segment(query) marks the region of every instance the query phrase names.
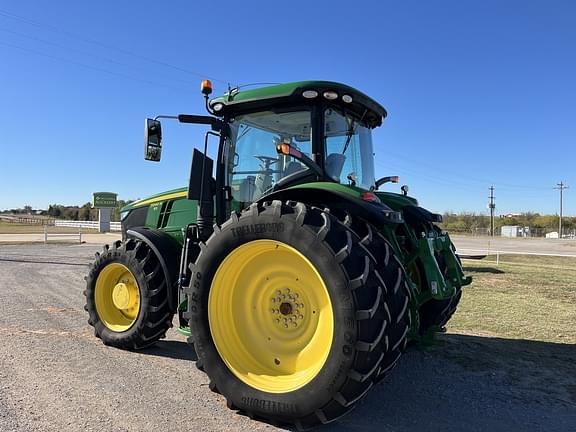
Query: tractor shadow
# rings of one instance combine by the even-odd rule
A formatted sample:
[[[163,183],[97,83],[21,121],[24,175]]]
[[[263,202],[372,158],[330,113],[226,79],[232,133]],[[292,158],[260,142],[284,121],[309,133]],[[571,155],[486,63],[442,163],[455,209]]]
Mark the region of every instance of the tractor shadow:
[[[400,360],[398,365],[382,383],[374,388],[352,413],[335,423],[322,429],[329,431],[408,431],[413,432],[450,431],[561,431],[576,430],[576,345],[453,334],[440,334],[432,346],[423,347],[412,346]]]
[[[499,274],[505,274],[506,272],[500,269],[492,267],[483,267],[477,266],[465,265],[464,264],[463,269],[465,273],[471,272],[469,273],[480,273]]]
[[[145,355],[169,358],[179,360],[190,361],[194,362],[197,360],[197,356],[193,346],[184,341],[174,340],[161,340],[152,346],[138,352]]]
[[[576,345],[524,340],[454,334],[439,334],[429,345],[411,345],[396,367],[382,383],[374,387],[352,412],[340,420],[314,430],[337,432],[351,431],[386,432],[420,432],[441,431],[445,432],[532,431],[563,432],[576,429]],[[187,361],[197,361],[194,348],[183,340],[162,340],[152,347],[142,350],[141,354]],[[271,426],[272,430],[296,430],[291,428]]]

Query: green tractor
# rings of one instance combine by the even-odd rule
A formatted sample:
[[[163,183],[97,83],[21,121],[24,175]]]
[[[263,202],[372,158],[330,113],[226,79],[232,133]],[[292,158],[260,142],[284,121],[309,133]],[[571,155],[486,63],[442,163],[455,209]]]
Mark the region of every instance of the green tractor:
[[[291,424],[303,429],[333,421],[350,411],[395,365],[409,341],[443,329],[460,301],[462,287],[472,281],[465,276],[449,236],[435,225],[442,217],[421,208],[404,185],[401,193],[378,191],[383,184],[398,181],[397,177],[375,178],[371,130],[380,126],[387,113],[380,104],[354,88],[334,82],[308,81],[251,89],[232,89],[222,96],[210,100],[211,85],[208,80],[201,83],[209,116],[192,115],[160,116],[145,121],[145,159],[160,161],[162,136],[160,117],[209,126],[202,151],[194,150],[188,187],[167,192],[131,203],[121,211],[123,239],[99,252],[87,278],[86,306],[95,334],[107,345],[130,350],[144,349],[164,337],[178,313],[180,329],[197,353],[197,367],[208,375],[211,389],[225,396],[229,408],[269,422]],[[217,160],[208,157],[209,142],[218,142]]]

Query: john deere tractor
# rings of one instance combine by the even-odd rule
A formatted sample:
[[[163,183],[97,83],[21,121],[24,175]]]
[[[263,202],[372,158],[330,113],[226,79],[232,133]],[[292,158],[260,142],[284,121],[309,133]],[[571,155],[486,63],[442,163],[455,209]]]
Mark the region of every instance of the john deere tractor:
[[[404,185],[400,194],[378,190],[386,183],[397,182],[397,177],[375,178],[371,130],[380,126],[387,113],[380,104],[354,88],[334,82],[309,81],[247,89],[232,89],[222,96],[210,99],[211,82],[205,80],[201,85],[209,115],[158,116],[145,122],[145,159],[159,162],[162,148],[161,118],[208,126],[202,151],[194,149],[188,186],[134,202],[121,211],[123,239],[99,252],[87,278],[86,309],[96,334],[105,344],[128,350],[144,349],[164,337],[178,314],[178,325],[197,353],[197,367],[209,376],[211,390],[223,394],[230,408],[266,421],[306,428],[333,421],[351,410],[395,365],[409,341],[442,329],[457,307],[463,286],[468,283],[449,236],[435,225],[442,217],[420,207]],[[208,157],[208,147],[218,143],[217,160]]]

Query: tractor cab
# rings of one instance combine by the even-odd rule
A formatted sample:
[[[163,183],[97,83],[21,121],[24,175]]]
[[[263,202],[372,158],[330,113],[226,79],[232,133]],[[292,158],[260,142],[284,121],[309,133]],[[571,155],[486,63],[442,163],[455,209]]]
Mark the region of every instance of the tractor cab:
[[[225,121],[227,129],[221,149],[224,166],[226,187],[231,191],[232,200],[242,207],[282,188],[312,181],[334,182],[369,190],[374,189],[375,185],[371,129],[379,125],[386,114],[384,108],[353,88],[336,83],[309,81],[244,91],[232,90],[223,96],[209,102],[210,109]]]
[[[211,86],[210,81],[204,81],[201,87],[206,99],[206,107],[211,116],[158,116],[155,120],[147,119],[145,158],[155,160],[149,155],[161,155],[161,130],[158,118],[174,118],[181,122],[211,124],[213,130],[207,133],[204,152],[196,152],[190,179],[188,199],[210,201],[214,198],[214,204],[205,203],[203,213],[210,217],[211,208],[216,208],[216,221],[220,223],[226,220],[231,211],[239,211],[253,203],[277,191],[307,183],[331,183],[366,191],[377,189],[378,184],[375,178],[371,130],[381,124],[387,113],[380,104],[352,87],[328,81],[307,81],[246,90],[232,89],[222,96],[210,100]],[[214,164],[207,156],[208,135],[217,135],[219,139],[218,161]],[[211,190],[210,198],[200,197],[199,192]],[[212,165],[216,166],[214,179],[212,171]]]

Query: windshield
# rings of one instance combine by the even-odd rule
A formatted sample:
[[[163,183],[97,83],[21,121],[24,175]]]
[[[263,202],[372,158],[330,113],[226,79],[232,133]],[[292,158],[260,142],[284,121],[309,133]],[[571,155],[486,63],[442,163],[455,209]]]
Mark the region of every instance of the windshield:
[[[325,171],[333,179],[343,184],[354,185],[366,189],[374,188],[375,182],[371,130],[356,120],[351,116],[343,114],[336,110],[330,108],[325,111],[324,119],[325,127],[324,133],[325,139]]]
[[[277,144],[286,143],[310,157],[311,153],[311,111],[279,112],[264,111],[235,117],[230,123],[230,135],[224,162],[227,164],[228,184],[231,189],[233,199],[243,204],[250,203],[258,199],[283,178],[308,168],[292,157],[278,154],[276,148]]]

